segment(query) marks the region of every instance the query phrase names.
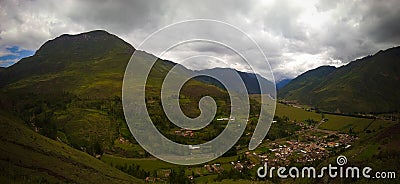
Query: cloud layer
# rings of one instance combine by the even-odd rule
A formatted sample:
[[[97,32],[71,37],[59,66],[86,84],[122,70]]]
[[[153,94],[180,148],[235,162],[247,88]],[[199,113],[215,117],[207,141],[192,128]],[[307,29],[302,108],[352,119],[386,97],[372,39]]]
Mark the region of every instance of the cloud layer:
[[[205,0],[201,1],[154,0],[150,1],[113,1],[109,0],[95,1],[81,1],[77,0],[57,1],[33,0],[35,1],[3,0],[0,3],[0,58],[12,54],[8,48],[16,47],[22,50],[37,50],[45,41],[66,33],[74,34],[95,29],[103,29],[117,35],[137,47],[149,34],[161,28],[173,23],[190,19],[213,19],[229,23],[239,28],[250,35],[260,46],[266,55],[277,79],[292,78],[310,69],[323,65],[332,65],[339,66],[357,58],[375,53],[380,50],[399,45],[400,40],[400,1],[395,0],[377,1],[372,0],[358,1],[347,1],[343,0],[335,1],[326,0],[316,1],[290,1],[286,0],[268,1],[230,1],[226,0],[218,1]],[[244,66],[228,60],[233,57],[229,52],[219,53],[219,48],[201,44],[187,49],[176,49],[165,55],[167,59],[182,60],[189,55],[206,55],[210,53],[218,53],[222,60],[210,59],[201,64],[201,61],[182,63],[190,68],[197,69],[228,66],[243,70],[247,70]],[[216,37],[221,36],[235,41],[233,45],[241,45],[241,39],[232,37],[224,32],[213,31],[208,34]],[[17,60],[0,59],[0,66],[5,66]],[[169,41],[167,37],[160,39],[160,43]],[[263,71],[263,63],[258,63],[258,67]],[[243,51],[250,53],[256,51],[243,49]],[[193,30],[206,28],[193,27]],[[178,34],[191,34],[187,32]]]

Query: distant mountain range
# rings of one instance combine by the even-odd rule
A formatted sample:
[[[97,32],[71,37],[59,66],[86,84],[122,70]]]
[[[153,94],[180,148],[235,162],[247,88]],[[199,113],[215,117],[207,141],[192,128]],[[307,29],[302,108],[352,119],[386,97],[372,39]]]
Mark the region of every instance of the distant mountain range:
[[[322,66],[304,73],[300,75],[278,91],[278,98],[296,101],[302,104],[308,104],[322,110],[333,112],[355,113],[359,112],[366,113],[373,112],[378,113],[400,111],[400,47],[394,47],[360,59],[353,61],[346,65],[338,68],[331,66]]]
[[[249,94],[271,94],[271,95],[276,93],[275,91],[274,84],[270,81],[257,74],[238,71],[230,68],[215,68],[211,69],[207,69],[198,71],[196,72],[208,74],[215,76],[216,76],[224,81],[228,81],[230,86],[233,87],[234,90],[239,91],[240,87],[239,86],[239,81],[232,81],[233,77],[231,75],[233,70],[234,71],[238,73],[242,80],[247,90],[248,95]],[[215,80],[212,80],[208,77],[199,77],[200,80],[217,86],[223,88],[223,85]],[[263,86],[262,90],[261,90],[259,82]]]
[[[282,88],[288,84],[292,79],[284,79],[276,83],[276,89],[278,90]]]
[[[67,91],[72,90],[76,93],[88,94],[89,93],[104,96],[104,90],[114,91],[112,95],[118,95],[121,91],[108,89],[108,84],[112,84],[116,90],[121,84],[123,73],[130,56],[135,50],[131,45],[116,36],[100,30],[74,35],[62,35],[45,43],[33,56],[25,58],[8,68],[0,68],[0,86],[4,89],[23,89],[27,91],[48,93],[52,91]],[[299,101],[299,103],[311,105],[326,111],[351,112],[384,112],[399,111],[400,90],[397,86],[399,82],[399,46],[349,63],[348,65],[337,68],[330,66],[322,66],[304,73],[293,79],[285,79],[276,84],[276,88],[279,90],[278,97],[283,99]],[[272,82],[256,74],[237,71],[244,82],[249,94],[256,94],[261,93],[260,86],[256,80],[257,76],[264,87],[263,91],[270,94],[274,93]],[[201,70],[229,80],[225,73],[234,69],[220,68]],[[198,77],[197,80],[223,88],[221,84],[212,79],[205,77]],[[172,62],[159,59],[161,65],[155,66],[166,69],[177,65]],[[94,82],[101,85],[89,85]],[[77,87],[78,83],[82,87]],[[192,71],[185,68],[188,72]]]

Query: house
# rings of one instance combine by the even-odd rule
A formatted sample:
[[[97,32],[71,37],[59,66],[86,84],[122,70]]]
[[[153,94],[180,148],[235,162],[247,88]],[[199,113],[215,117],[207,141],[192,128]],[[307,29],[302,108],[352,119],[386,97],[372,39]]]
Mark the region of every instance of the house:
[[[234,117],[231,117],[227,118],[217,118],[217,121],[233,121],[236,119]]]
[[[200,149],[200,146],[197,146],[189,145],[189,149],[192,150]]]

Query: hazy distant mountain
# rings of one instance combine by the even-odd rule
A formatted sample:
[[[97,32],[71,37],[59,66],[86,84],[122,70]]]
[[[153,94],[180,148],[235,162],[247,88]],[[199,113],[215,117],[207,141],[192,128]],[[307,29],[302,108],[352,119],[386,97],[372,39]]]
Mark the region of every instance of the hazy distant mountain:
[[[282,88],[288,84],[292,79],[284,79],[276,83],[276,89],[278,90]]]
[[[247,89],[247,93],[250,94],[260,94],[261,92],[259,82],[263,84],[264,88],[263,89],[263,93],[266,94],[275,94],[275,89],[274,84],[270,81],[257,74],[238,71],[233,69],[227,68],[215,68],[211,69],[207,69],[198,71],[198,72],[203,73],[211,74],[223,80],[231,82],[231,86],[235,89],[238,89],[235,91],[239,91],[239,83],[236,81],[232,81],[231,71],[237,72],[243,81]],[[222,88],[222,84],[214,81],[216,80],[210,81],[210,80],[203,77],[200,77],[201,80],[216,85]],[[257,76],[258,77],[260,81],[257,80]]]
[[[304,104],[315,106],[323,110],[332,111],[336,111],[352,113],[357,112],[391,112],[400,110],[400,47],[396,47],[384,51],[380,51],[373,56],[369,56],[353,61],[346,65],[338,68],[327,66],[320,67],[306,72],[294,79],[287,85],[280,90],[278,94],[279,98],[283,98],[289,100],[296,100]]]

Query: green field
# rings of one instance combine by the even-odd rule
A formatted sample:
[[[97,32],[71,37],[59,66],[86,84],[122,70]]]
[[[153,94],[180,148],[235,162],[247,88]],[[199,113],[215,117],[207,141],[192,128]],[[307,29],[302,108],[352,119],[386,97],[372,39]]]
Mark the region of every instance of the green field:
[[[392,126],[395,122],[394,121],[382,120],[378,119],[373,122],[372,123],[373,119],[362,118],[346,116],[335,115],[329,114],[324,114],[323,116],[328,120],[319,126],[320,130],[321,129],[331,130],[343,132],[348,132],[351,127],[355,133],[362,133],[368,126],[368,130],[374,131]],[[275,115],[281,117],[285,116],[292,120],[299,121],[303,121],[307,119],[313,119],[317,121],[323,120],[322,119],[322,114],[316,113],[312,111],[307,111],[303,109],[290,106],[279,103],[277,103]]]
[[[300,108],[297,108],[286,105],[280,103],[276,103],[276,108],[275,115],[278,116],[282,117],[284,116],[289,117],[290,120],[301,121],[303,121],[307,119],[313,119],[318,121],[321,120],[321,114],[316,113],[314,112],[310,112]]]
[[[354,132],[359,133],[363,132],[368,127],[368,130],[374,131],[375,130],[376,131],[380,129],[385,128],[392,126],[395,122],[391,121],[383,120],[376,120],[370,119],[360,118],[345,116],[330,115],[326,115],[324,116],[329,119],[328,120],[327,122],[321,124],[320,128],[323,129],[331,130],[335,130],[343,132],[348,132],[350,128],[352,128]]]

